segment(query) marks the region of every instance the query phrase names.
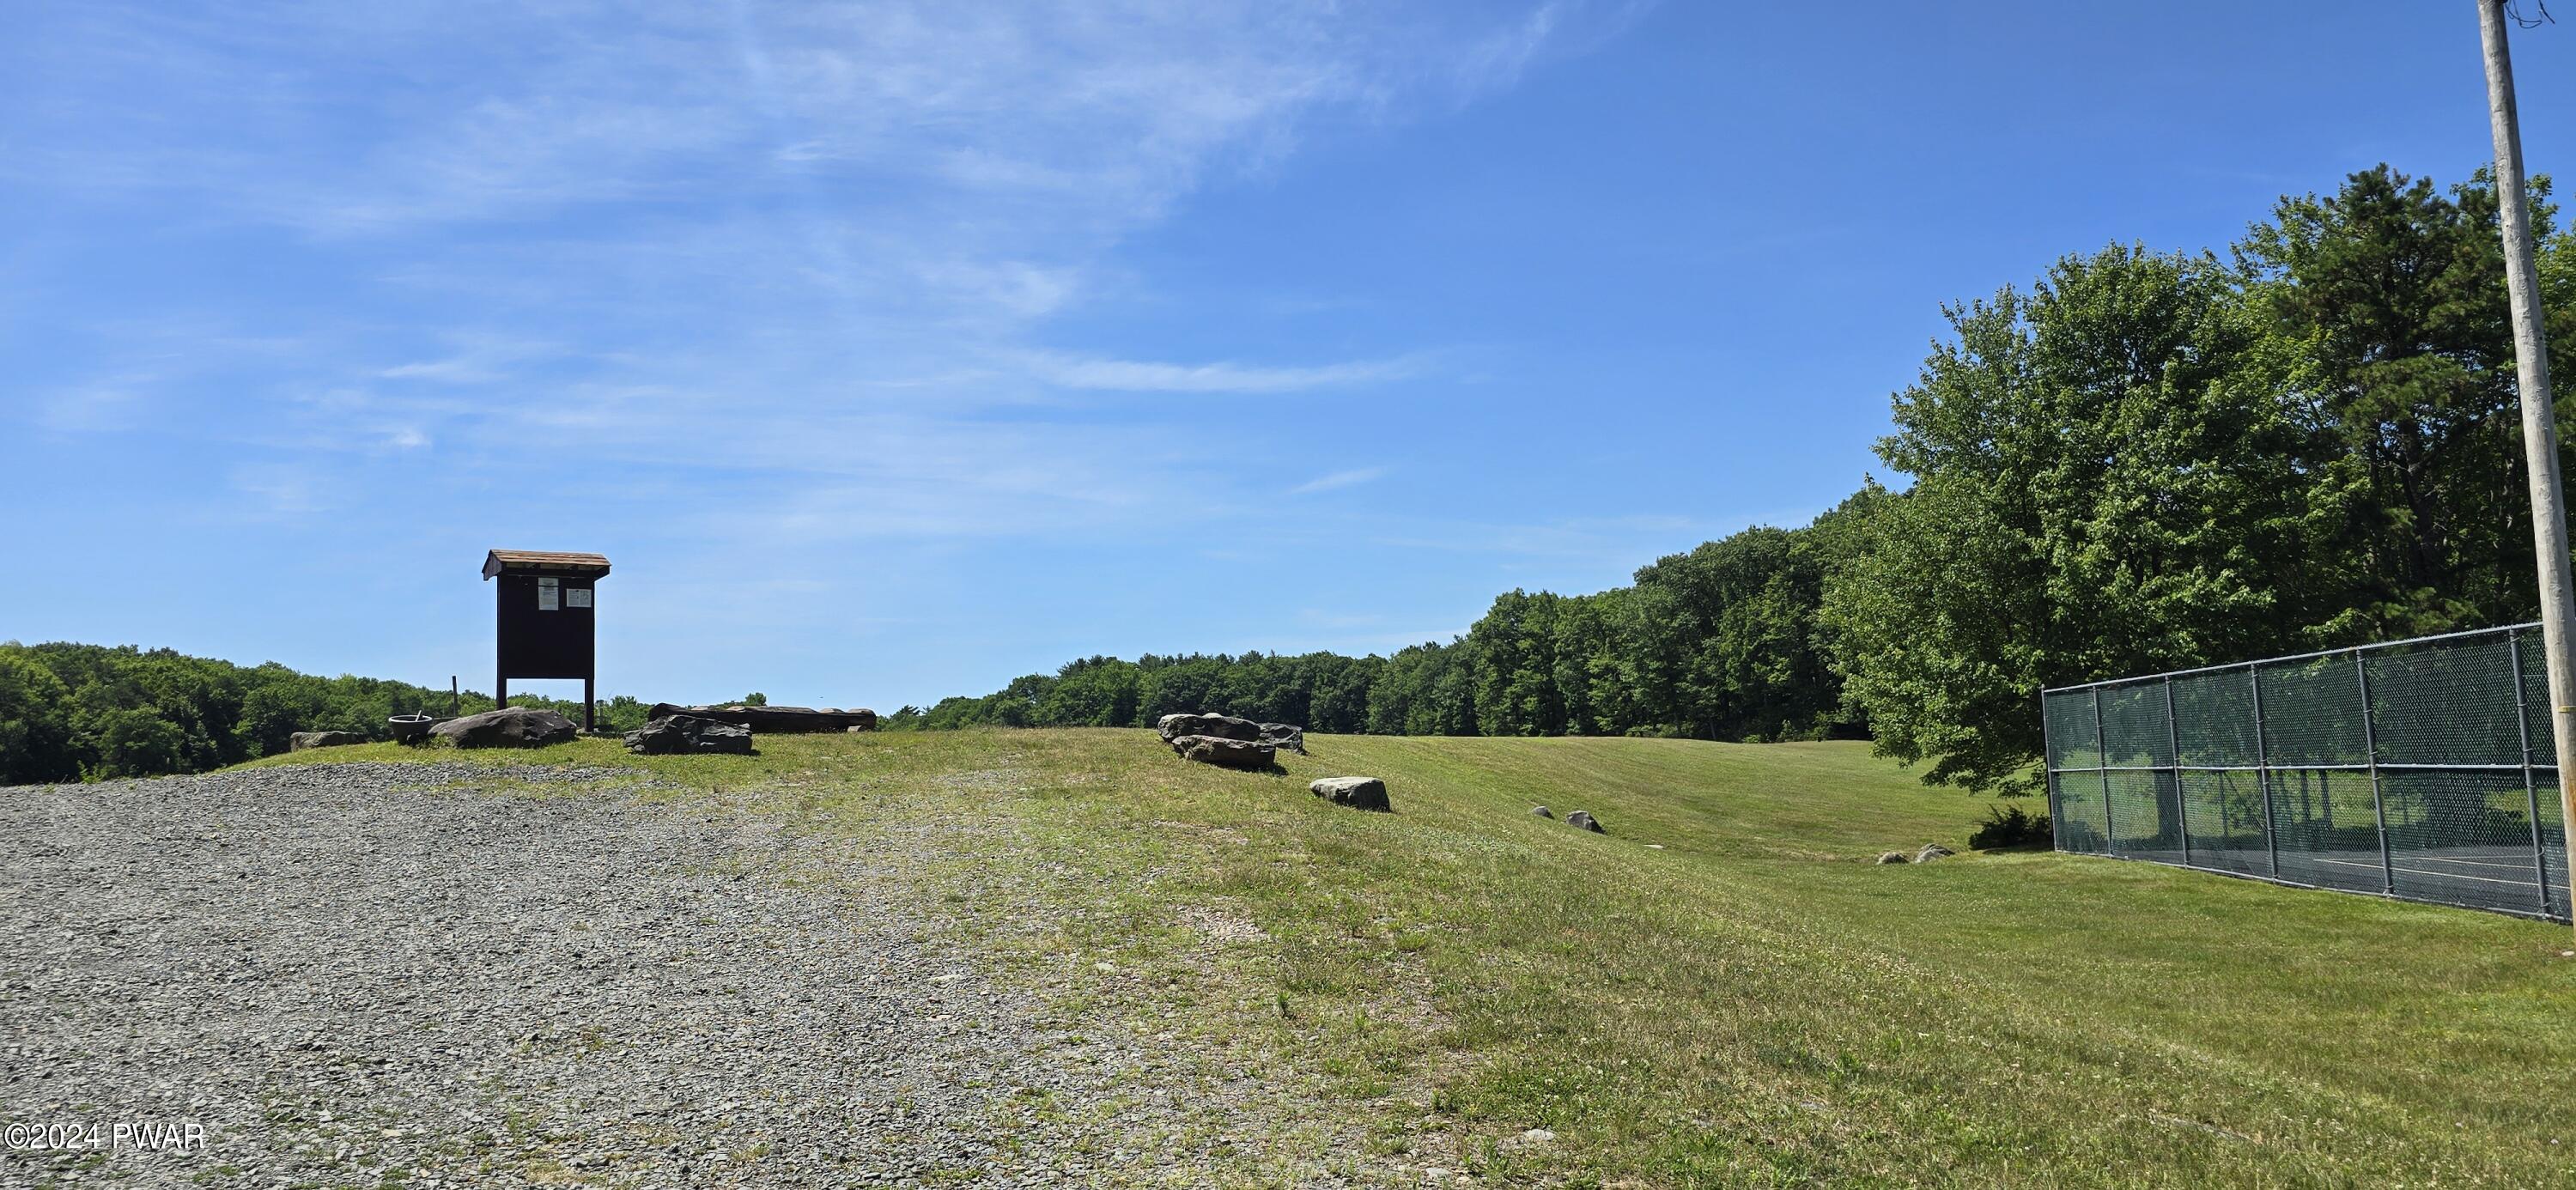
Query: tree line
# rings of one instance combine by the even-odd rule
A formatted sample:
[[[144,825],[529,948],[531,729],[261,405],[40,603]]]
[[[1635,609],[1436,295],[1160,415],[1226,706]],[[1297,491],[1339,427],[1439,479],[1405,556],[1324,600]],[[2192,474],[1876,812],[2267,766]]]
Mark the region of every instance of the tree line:
[[[1637,573],[1635,585],[1589,595],[1507,592],[1462,638],[1407,647],[1388,656],[1246,654],[1085,658],[1048,675],[1029,675],[984,698],[951,697],[926,710],[906,706],[885,721],[887,727],[1046,726],[1144,726],[1166,713],[1213,710],[1325,732],[1446,735],[1649,735],[1736,739],[1799,739],[1861,734],[1861,724],[1842,707],[1813,636],[1813,610],[1835,543],[1849,539],[1845,525],[1876,491],[1800,530],[1753,529],[1659,561]]]
[[[1897,484],[1870,483],[1808,526],[1752,529],[1646,565],[1628,586],[1586,595],[1507,592],[1462,637],[1356,659],[1335,654],[1087,658],[994,692],[897,712],[891,727],[1147,725],[1164,712],[1215,710],[1335,732],[1514,735],[1621,734],[1763,741],[1864,733],[1935,783],[2026,791],[2041,744],[2036,695],[2045,686],[2524,620],[2538,608],[2496,194],[2485,174],[2446,188],[2383,166],[2350,175],[2333,193],[2286,196],[2223,255],[2119,244],[2062,258],[2032,282],[1944,308],[1948,329],[1892,404],[1894,431],[1876,445]],[[2558,230],[2545,178],[2533,198],[2554,375],[2576,378],[2576,244]]]
[[[337,730],[387,740],[390,716],[423,712],[444,718],[451,710],[451,691],[356,676],[326,678],[298,672],[275,662],[246,667],[168,650],[66,643],[24,644],[0,641],[0,785],[66,782],[198,772],[286,751],[295,732]],[[643,724],[647,706],[629,695],[604,701],[597,716],[602,729],[630,730]],[[513,705],[544,707],[580,720],[580,703],[515,695]],[[490,695],[466,690],[459,701],[465,715],[491,710]]]

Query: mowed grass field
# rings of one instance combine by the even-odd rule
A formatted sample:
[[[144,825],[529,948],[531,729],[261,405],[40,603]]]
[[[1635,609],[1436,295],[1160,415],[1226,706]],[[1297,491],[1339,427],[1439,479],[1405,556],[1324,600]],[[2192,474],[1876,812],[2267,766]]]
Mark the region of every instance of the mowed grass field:
[[[1355,1160],[1330,1145],[1360,1143],[1377,1163],[1458,1170],[1489,1184],[1640,1186],[1899,1184],[2366,1186],[2576,1184],[2576,935],[2552,925],[2051,853],[1967,854],[1931,865],[1872,866],[1876,853],[1937,841],[1960,849],[1988,801],[1929,788],[1855,743],[1740,745],[1650,740],[1317,737],[1278,774],[1233,773],[1177,761],[1148,731],[996,731],[764,738],[757,758],[629,758],[610,740],[509,754],[335,748],[326,757],[634,765],[686,786],[755,792],[819,831],[928,832],[937,859],[904,873],[924,911],[1062,1013],[1160,1040],[1181,1058],[1347,1124],[1342,1141],[1283,1138],[1246,1147],[1247,1182]],[[1383,776],[1395,814],[1338,810],[1305,792],[1314,776]],[[1534,805],[1596,813],[1611,833],[1596,836],[1530,815]]]

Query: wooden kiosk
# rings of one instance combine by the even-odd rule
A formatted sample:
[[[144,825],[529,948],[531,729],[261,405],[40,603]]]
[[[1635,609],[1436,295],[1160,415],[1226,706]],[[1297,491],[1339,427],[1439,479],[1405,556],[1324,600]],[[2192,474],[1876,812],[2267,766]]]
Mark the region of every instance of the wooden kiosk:
[[[498,579],[495,706],[507,706],[509,678],[583,680],[583,726],[595,731],[595,581],[611,572],[609,560],[600,554],[492,549],[481,571],[485,580]]]

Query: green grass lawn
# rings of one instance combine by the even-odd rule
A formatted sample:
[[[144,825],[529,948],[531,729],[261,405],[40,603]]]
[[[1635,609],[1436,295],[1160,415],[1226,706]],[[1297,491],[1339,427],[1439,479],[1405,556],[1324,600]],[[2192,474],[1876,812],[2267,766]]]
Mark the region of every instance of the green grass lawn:
[[[904,874],[919,904],[1072,1019],[1110,1019],[1210,1068],[1273,1082],[1356,1127],[1377,1162],[1463,1169],[1493,1184],[2543,1185],[2576,1181],[2576,935],[2551,925],[2050,853],[1967,855],[1927,866],[1871,866],[1878,851],[1963,841],[1988,802],[1925,787],[1856,743],[1733,745],[1681,741],[1316,737],[1283,775],[1241,774],[1181,763],[1142,730],[1060,730],[764,738],[759,758],[629,758],[606,740],[517,754],[412,753],[387,745],[332,750],[331,759],[427,758],[632,764],[689,786],[763,791],[818,830],[932,832],[934,860]],[[1396,814],[1342,811],[1306,794],[1308,779],[1343,773],[1385,777]],[[1290,1136],[1246,1161],[1255,1172],[1347,1159]],[[1611,833],[1593,836],[1529,814],[1532,805],[1594,811]],[[1532,1126],[1557,1132],[1554,1144],[1517,1143]]]

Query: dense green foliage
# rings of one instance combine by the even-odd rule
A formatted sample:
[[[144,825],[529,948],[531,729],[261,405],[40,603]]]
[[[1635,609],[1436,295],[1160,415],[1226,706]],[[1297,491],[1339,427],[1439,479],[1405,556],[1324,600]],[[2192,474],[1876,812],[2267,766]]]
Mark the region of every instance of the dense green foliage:
[[[1952,333],[1895,403],[1896,430],[1879,452],[1915,483],[1866,528],[1867,541],[1829,581],[1819,618],[1849,701],[1866,711],[1883,752],[1929,763],[1929,780],[2026,789],[2041,738],[2033,701],[2042,686],[2530,619],[2538,610],[2494,192],[2483,178],[2445,192],[2382,167],[2351,176],[2335,195],[2287,198],[2236,247],[2234,263],[2120,247],[2059,262],[2036,286],[1949,311]],[[2547,241],[2557,348],[2576,345],[2568,241]],[[2546,232],[2555,212],[2542,202],[2534,222]]]
[[[2334,195],[2286,197],[2224,259],[2120,245],[2062,259],[2033,284],[1954,307],[1915,384],[1894,396],[1894,428],[1878,454],[1909,481],[1900,493],[1871,485],[1802,529],[1755,528],[1644,567],[1631,586],[1579,597],[1517,590],[1501,596],[1465,637],[1381,657],[1091,658],[988,695],[898,714],[896,727],[1144,725],[1168,710],[1215,710],[1341,732],[1466,735],[1653,734],[1728,740],[1804,738],[1868,729],[1884,753],[1924,765],[1927,781],[2024,791],[2041,741],[2035,701],[2042,686],[2528,619],[2537,607],[2495,194],[2484,176],[2446,190],[2382,167],[2352,175]],[[2544,181],[2534,211],[2554,353],[2576,357],[2576,245],[2557,235]]]
[[[1647,735],[1749,740],[1859,734],[1842,709],[1813,618],[1835,543],[1853,539],[1842,524],[1885,495],[1873,489],[1805,529],[1755,528],[1638,570],[1634,585],[1579,597],[1517,591],[1503,594],[1461,639],[1411,646],[1389,657],[1332,654],[1086,658],[1049,675],[1028,675],[983,698],[952,697],[925,712],[907,706],[886,721],[887,727],[1042,726],[1149,726],[1163,714],[1212,710],[1264,721],[1289,721],[1319,732],[1430,735]]]
[[[299,673],[273,662],[250,668],[161,649],[53,643],[30,646],[0,641],[0,784],[63,782],[195,772],[287,751],[292,733],[338,729],[386,740],[390,716],[420,712],[443,716],[450,710],[450,692],[354,676],[325,678]],[[630,696],[603,702],[598,719],[602,729],[627,730],[642,724],[646,707]],[[579,703],[514,695],[514,704],[548,707],[579,721]],[[463,714],[492,709],[489,694],[463,693]]]

